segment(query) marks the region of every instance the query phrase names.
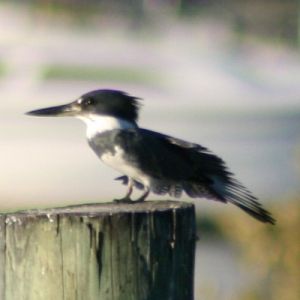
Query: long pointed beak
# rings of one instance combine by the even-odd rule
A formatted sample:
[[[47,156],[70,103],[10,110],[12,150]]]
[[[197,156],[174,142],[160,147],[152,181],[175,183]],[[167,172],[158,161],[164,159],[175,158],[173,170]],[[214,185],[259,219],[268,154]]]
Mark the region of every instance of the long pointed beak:
[[[79,113],[79,108],[74,105],[71,103],[69,104],[63,105],[45,108],[40,109],[27,112],[26,115],[39,116],[73,116]]]

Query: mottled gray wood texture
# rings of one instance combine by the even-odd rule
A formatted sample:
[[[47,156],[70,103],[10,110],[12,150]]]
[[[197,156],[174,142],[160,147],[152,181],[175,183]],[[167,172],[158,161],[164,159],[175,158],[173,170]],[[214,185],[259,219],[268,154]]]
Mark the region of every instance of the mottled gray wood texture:
[[[62,208],[26,211],[0,215],[0,300],[135,300],[193,300],[193,283],[195,240],[195,215],[194,206],[188,203],[168,201],[146,202],[138,204],[119,204],[109,203],[77,206]]]

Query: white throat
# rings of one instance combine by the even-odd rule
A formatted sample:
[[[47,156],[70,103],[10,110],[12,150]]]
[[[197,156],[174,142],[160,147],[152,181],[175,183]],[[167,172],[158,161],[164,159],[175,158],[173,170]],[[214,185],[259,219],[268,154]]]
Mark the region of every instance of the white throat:
[[[100,134],[106,131],[117,129],[126,129],[135,128],[136,124],[125,120],[120,118],[118,118],[111,116],[104,116],[92,114],[80,116],[76,117],[78,118],[85,122],[87,126],[87,138],[89,139],[93,137],[97,134]]]

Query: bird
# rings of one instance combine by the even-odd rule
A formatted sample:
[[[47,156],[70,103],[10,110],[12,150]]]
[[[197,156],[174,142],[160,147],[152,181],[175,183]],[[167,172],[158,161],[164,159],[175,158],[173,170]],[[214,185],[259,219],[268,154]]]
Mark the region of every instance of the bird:
[[[72,116],[78,118],[86,123],[86,132],[88,144],[100,159],[104,163],[122,174],[116,179],[128,187],[124,197],[114,201],[128,203],[138,203],[144,201],[150,193],[178,198],[184,193],[191,198],[206,198],[225,203],[231,203],[261,222],[275,224],[275,220],[252,193],[239,181],[235,177],[222,159],[207,148],[197,144],[147,129],[138,126],[138,119],[141,106],[141,98],[135,97],[123,91],[111,89],[97,89],[84,94],[75,100],[67,104],[39,109],[27,112],[26,115],[37,116]],[[135,200],[130,199],[134,188],[142,191],[141,196]]]

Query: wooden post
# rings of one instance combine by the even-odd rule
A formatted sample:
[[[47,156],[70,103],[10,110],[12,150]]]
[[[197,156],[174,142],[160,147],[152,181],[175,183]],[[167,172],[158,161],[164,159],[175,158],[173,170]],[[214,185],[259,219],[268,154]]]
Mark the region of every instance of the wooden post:
[[[193,300],[194,253],[195,249],[195,213],[193,204],[175,201],[147,201],[139,204],[118,204],[112,203],[94,204],[42,210],[32,210],[0,215],[0,300],[6,300],[97,300]]]

